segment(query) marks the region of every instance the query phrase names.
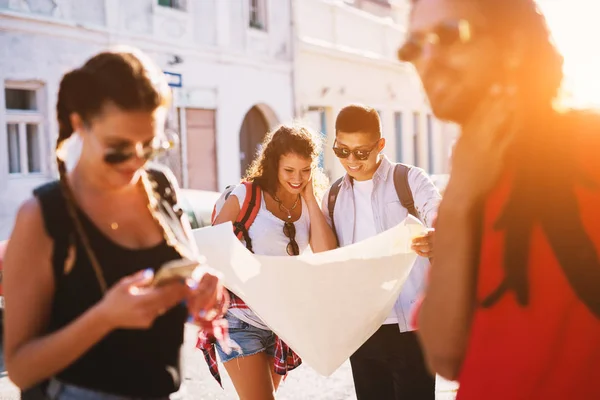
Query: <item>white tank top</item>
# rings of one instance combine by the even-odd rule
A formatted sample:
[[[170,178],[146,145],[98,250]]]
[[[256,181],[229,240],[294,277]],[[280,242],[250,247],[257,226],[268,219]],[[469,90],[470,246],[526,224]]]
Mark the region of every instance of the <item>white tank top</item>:
[[[260,209],[248,232],[252,243],[253,252],[260,255],[279,256],[287,256],[287,247],[290,239],[286,237],[283,232],[284,221],[280,219],[270,212],[266,207],[264,191],[262,192]],[[296,235],[295,239],[298,244],[301,254],[309,249],[310,220],[307,207],[303,199],[301,199],[301,217],[294,223],[296,230]],[[271,330],[251,309],[230,309],[229,312],[241,320],[260,329]],[[245,185],[240,184],[230,193],[237,197],[241,210],[246,194],[246,189]]]

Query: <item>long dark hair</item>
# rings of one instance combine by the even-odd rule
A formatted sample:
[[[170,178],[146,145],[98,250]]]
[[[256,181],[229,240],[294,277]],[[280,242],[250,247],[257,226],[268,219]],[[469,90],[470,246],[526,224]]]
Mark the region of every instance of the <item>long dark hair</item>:
[[[278,185],[278,174],[279,164],[281,156],[292,153],[311,160],[313,164],[313,185],[315,189],[317,197],[321,196],[327,188],[328,184],[328,180],[321,170],[317,165],[318,158],[321,153],[321,139],[318,134],[307,127],[297,124],[291,125],[282,125],[267,134],[261,146],[261,148],[257,156],[253,161],[244,178],[245,181],[257,183],[264,191],[272,195],[276,192]]]
[[[126,111],[146,111],[151,112],[162,106],[167,106],[170,101],[170,93],[165,79],[161,72],[140,53],[134,50],[126,51],[104,52],[94,56],[81,67],[71,71],[62,78],[59,89],[57,105],[57,116],[59,127],[59,133],[56,145],[57,161],[61,187],[68,211],[76,231],[94,267],[101,288],[104,292],[107,286],[80,220],[76,206],[76,201],[68,183],[65,162],[59,155],[61,146],[74,132],[70,117],[74,112],[81,117],[84,123],[89,124],[91,119],[101,114],[108,103]],[[74,246],[75,237],[71,236],[71,246]]]
[[[597,250],[585,229],[576,192],[581,189],[598,191],[600,186],[596,176],[589,176],[578,161],[577,152],[584,136],[597,135],[600,130],[600,116],[591,112],[571,111],[564,114],[554,113],[525,126],[526,131],[516,147],[511,160],[515,167],[515,179],[510,196],[500,217],[495,224],[496,230],[505,232],[504,264],[505,276],[503,282],[483,300],[483,306],[488,307],[493,305],[505,294],[510,291],[514,292],[517,302],[524,306],[528,304],[530,296],[528,266],[533,234],[536,229],[541,229],[573,290],[590,311],[600,318],[600,260]]]
[[[513,72],[513,79],[518,89],[521,112],[526,120],[509,159],[516,172],[511,194],[494,229],[505,232],[504,264],[505,278],[501,284],[483,300],[483,306],[488,307],[494,304],[505,294],[512,290],[518,303],[523,306],[528,305],[530,296],[528,266],[533,234],[536,228],[541,228],[574,291],[583,302],[600,319],[600,263],[597,251],[585,230],[575,192],[578,186],[598,187],[598,183],[585,175],[577,161],[577,136],[594,129],[600,132],[600,120],[588,113],[572,111],[561,115],[552,108],[563,78],[563,58],[555,47],[544,17],[533,0],[482,0],[477,2],[483,13],[488,16],[489,30],[501,47],[505,47],[508,53],[514,42],[510,32],[519,32],[526,45],[518,65]]]

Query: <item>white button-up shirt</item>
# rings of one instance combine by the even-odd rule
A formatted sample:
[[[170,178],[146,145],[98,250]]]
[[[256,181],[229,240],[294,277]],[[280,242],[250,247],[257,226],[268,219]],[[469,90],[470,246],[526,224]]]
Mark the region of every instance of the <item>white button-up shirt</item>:
[[[391,162],[384,156],[379,167],[373,177],[372,208],[376,232],[380,233],[401,223],[409,214],[407,209],[402,206],[397,194],[394,183],[393,172],[395,164]],[[401,332],[412,330],[409,323],[413,307],[424,289],[429,260],[418,256],[393,310],[391,317],[397,320]],[[416,209],[421,220],[427,227],[431,227],[437,213],[437,209],[441,200],[441,195],[427,174],[420,168],[412,167],[408,174],[408,182],[412,192]],[[346,174],[344,178],[337,197],[334,210],[334,219],[336,232],[340,247],[355,243],[354,233],[355,217],[355,208],[352,179]],[[322,210],[329,224],[331,224],[328,208],[329,190],[323,198]]]

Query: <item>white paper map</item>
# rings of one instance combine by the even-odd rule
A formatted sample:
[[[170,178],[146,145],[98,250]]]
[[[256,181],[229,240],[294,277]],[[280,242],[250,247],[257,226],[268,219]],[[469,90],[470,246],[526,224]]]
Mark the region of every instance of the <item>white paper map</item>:
[[[398,226],[359,243],[323,253],[276,257],[255,255],[248,251],[234,236],[231,223],[194,230],[194,234],[200,253],[205,256],[209,265],[223,273],[225,286],[245,301],[256,314],[310,366],[324,376],[329,376],[377,330],[389,315],[394,304],[417,256],[410,250],[411,238],[424,232],[424,228],[413,217]]]

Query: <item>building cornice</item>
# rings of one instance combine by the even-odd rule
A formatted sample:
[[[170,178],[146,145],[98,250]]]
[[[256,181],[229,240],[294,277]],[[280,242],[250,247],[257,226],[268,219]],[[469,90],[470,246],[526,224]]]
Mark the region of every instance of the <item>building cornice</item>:
[[[66,20],[5,10],[0,10],[0,32],[16,32],[62,38],[86,42],[100,46],[108,47],[118,44],[126,44],[134,46],[148,52],[165,53],[177,53],[184,57],[198,59],[204,62],[211,62],[219,64],[240,65],[283,73],[289,73],[292,68],[292,62],[273,59],[256,54],[250,55],[243,52],[234,52],[213,47],[201,47],[195,44],[187,44],[146,35],[134,34],[107,29],[106,27],[81,24]]]

